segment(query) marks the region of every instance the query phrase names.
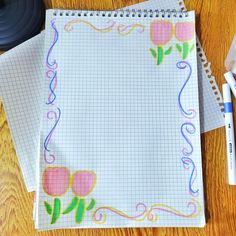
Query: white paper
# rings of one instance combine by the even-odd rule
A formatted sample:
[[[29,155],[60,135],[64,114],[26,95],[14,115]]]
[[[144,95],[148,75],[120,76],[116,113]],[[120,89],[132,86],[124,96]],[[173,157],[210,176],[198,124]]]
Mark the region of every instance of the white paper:
[[[0,93],[3,97],[4,105],[10,127],[11,133],[14,141],[15,147],[27,188],[28,191],[34,191],[36,188],[35,170],[38,144],[40,124],[37,122],[40,118],[40,112],[37,105],[40,101],[37,99],[42,91],[39,80],[40,81],[42,77],[40,73],[40,66],[43,61],[44,33],[42,33],[32,39],[5,53],[0,58]],[[223,113],[222,113],[218,104],[222,102],[222,98],[214,78],[208,79],[208,77],[201,62],[201,58],[198,57],[199,83],[201,123],[201,128],[202,132],[206,132],[224,125]],[[154,0],[130,6],[129,8],[134,9],[157,9],[180,9],[179,2],[175,0]],[[22,98],[22,89],[30,94],[31,99],[26,102],[25,100],[18,100]],[[19,126],[18,120],[26,121],[24,126]],[[212,90],[212,86],[216,87],[217,97]],[[12,81],[15,85],[11,87],[8,81]],[[22,111],[26,108],[28,112],[15,112],[19,110]],[[25,62],[25,58],[30,58],[30,61]],[[207,70],[210,71],[209,65]],[[16,99],[15,94],[18,94]],[[30,129],[27,127],[33,127]]]
[[[66,15],[66,10],[54,15],[55,10],[47,10],[45,49],[47,61],[45,68],[43,114],[40,136],[41,145],[40,152],[40,173],[38,177],[36,228],[41,229],[70,228],[151,227],[202,227],[205,223],[204,211],[200,132],[197,66],[195,33],[172,35],[172,29],[181,23],[192,22],[187,27],[194,26],[195,17],[194,12],[189,12],[187,16],[169,18],[167,13],[164,17],[144,17],[144,13],[127,17],[113,14],[99,17],[87,11],[86,15],[75,11],[75,16]],[[186,34],[189,45],[194,47],[184,60],[174,46],[178,44],[182,47]],[[159,32],[155,36],[150,36],[155,29],[154,25],[168,19],[169,35]],[[158,50],[165,50],[165,58],[153,58],[149,49]],[[90,202],[94,202],[92,209],[87,209]],[[73,201],[74,209],[68,208]],[[161,47],[159,42],[165,41]]]

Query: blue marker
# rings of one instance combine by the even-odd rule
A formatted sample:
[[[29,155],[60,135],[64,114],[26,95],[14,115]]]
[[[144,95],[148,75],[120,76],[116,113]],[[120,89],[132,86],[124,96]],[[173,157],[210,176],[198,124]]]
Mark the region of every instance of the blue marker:
[[[234,130],[233,117],[233,111],[232,106],[231,95],[230,86],[227,84],[223,84],[223,88],[224,106],[225,118],[226,138],[227,152],[228,172],[228,181],[230,185],[236,185],[236,167],[235,148]]]

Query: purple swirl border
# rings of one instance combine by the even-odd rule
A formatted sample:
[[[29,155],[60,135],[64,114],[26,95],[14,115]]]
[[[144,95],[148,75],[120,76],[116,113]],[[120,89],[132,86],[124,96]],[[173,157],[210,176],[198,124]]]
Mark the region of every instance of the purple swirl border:
[[[195,125],[189,122],[187,122],[181,125],[181,134],[182,136],[185,140],[189,146],[190,148],[190,150],[187,150],[187,148],[183,148],[182,152],[184,156],[189,156],[193,153],[194,149],[192,144],[190,140],[186,135],[184,131],[184,127],[186,131],[189,134],[194,134],[196,130]],[[190,129],[191,128],[193,129]]]
[[[51,149],[50,151],[49,147],[48,147],[51,141],[52,136],[58,124],[61,117],[61,112],[60,108],[57,108],[57,112],[55,111],[49,111],[47,114],[47,118],[50,120],[54,119],[54,124],[50,131],[46,137],[44,141],[44,159],[46,163],[51,164],[55,161],[55,155],[51,154]],[[47,155],[48,154],[50,155],[50,160],[48,160]],[[52,115],[54,116],[51,116]]]
[[[53,76],[51,77],[50,78],[47,72],[47,77],[51,79],[49,86],[50,93],[48,97],[48,101],[45,103],[48,105],[53,104],[53,103],[56,99],[56,95],[55,90],[57,86],[57,71],[55,71],[54,73],[53,71]],[[50,72],[52,71],[50,70],[49,70]]]
[[[191,176],[190,174],[189,183],[189,187],[188,185],[190,195],[195,196],[193,197],[197,197],[199,194],[199,189],[194,190],[193,187],[195,181],[197,177],[197,169],[195,165],[195,164],[191,158],[187,157],[184,157],[181,159],[185,169],[189,170],[191,166],[192,167]]]
[[[193,134],[196,132],[196,128],[194,124],[191,121],[195,118],[197,114],[195,110],[191,108],[192,109],[185,110],[181,102],[181,96],[185,88],[191,77],[192,73],[192,68],[190,64],[185,61],[181,61],[176,64],[176,65],[178,69],[183,70],[188,68],[189,72],[187,78],[184,83],[178,95],[178,102],[181,113],[186,119],[191,120],[182,124],[180,130],[182,136],[189,146],[188,150],[185,146],[182,150],[182,153],[184,157],[183,156],[181,160],[185,169],[188,170],[191,168],[191,174],[190,174],[188,186],[189,194],[194,197],[198,197],[199,195],[199,189],[195,190],[193,186],[197,177],[197,170],[196,166],[194,162],[191,158],[192,153],[193,155],[194,148],[191,141],[190,140],[187,136],[187,134]]]
[[[105,211],[108,211],[113,213],[121,217],[132,220],[137,221],[141,221],[145,219],[148,211],[147,206],[143,203],[138,203],[135,208],[136,208],[136,211],[139,211],[140,209],[138,208],[142,208],[141,210],[138,214],[134,216],[130,216],[127,214],[115,208],[109,206],[105,206],[97,208],[94,212],[93,215],[93,220],[96,222],[104,223],[106,220],[106,215]]]
[[[181,97],[183,92],[191,77],[192,73],[192,68],[190,64],[188,62],[184,61],[181,61],[176,64],[177,68],[183,70],[187,68],[189,69],[189,73],[187,78],[184,83],[178,95],[178,101],[179,107],[181,112],[186,118],[193,119],[196,117],[196,112],[195,110],[190,108],[191,109],[186,110],[184,109],[181,101]]]
[[[49,69],[54,69],[54,70],[56,69],[58,65],[55,59],[51,62],[50,63],[50,58],[52,51],[58,40],[59,36],[59,34],[55,24],[55,19],[51,20],[51,26],[54,31],[54,38],[52,43],[47,54],[46,60],[46,64]]]
[[[102,224],[106,222],[107,218],[107,212],[109,212],[119,216],[120,217],[134,221],[139,222],[143,221],[147,219],[148,221],[155,222],[159,219],[158,212],[164,212],[178,217],[189,218],[193,218],[197,217],[200,213],[201,211],[201,207],[198,201],[194,199],[191,200],[191,201],[187,203],[187,208],[191,209],[192,210],[188,213],[181,212],[174,208],[168,205],[164,204],[153,204],[149,209],[146,204],[142,203],[138,203],[136,206],[135,210],[140,212],[139,214],[132,216],[131,216],[124,212],[116,208],[109,206],[105,206],[99,207],[94,211],[92,215],[92,219],[95,223],[100,224]]]
[[[58,41],[59,34],[55,24],[55,19],[54,19],[52,20],[51,21],[51,27],[54,33],[54,38],[48,51],[46,58],[46,63],[47,69],[46,74],[46,78],[50,80],[49,87],[50,92],[46,103],[49,107],[49,111],[47,113],[47,119],[49,120],[53,120],[54,123],[52,128],[51,128],[44,141],[43,146],[43,151],[44,159],[45,163],[50,164],[54,163],[55,159],[56,159],[55,154],[53,154],[49,147],[49,146],[51,142],[52,136],[56,128],[61,117],[61,110],[58,106],[55,112],[54,105],[54,103],[56,99],[56,95],[55,90],[57,86],[57,73],[56,69],[58,68],[58,64],[54,58],[54,60],[50,60],[51,54],[53,50],[54,47]]]

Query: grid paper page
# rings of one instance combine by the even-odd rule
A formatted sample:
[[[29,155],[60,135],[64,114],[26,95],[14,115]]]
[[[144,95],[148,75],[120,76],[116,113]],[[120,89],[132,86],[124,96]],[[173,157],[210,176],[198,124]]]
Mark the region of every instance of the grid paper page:
[[[36,159],[38,155],[40,124],[39,122],[41,113],[39,107],[40,101],[40,97],[42,93],[42,87],[40,81],[43,77],[41,72],[42,68],[44,41],[44,32],[43,32],[0,56],[0,95],[3,99],[5,111],[7,115],[7,118],[19,162],[26,186],[28,191],[36,191]],[[134,7],[140,7],[137,3]]]
[[[223,113],[220,111],[218,103],[222,102],[222,98],[215,80],[211,75],[207,74],[203,66],[207,62],[206,58],[203,60],[198,54],[198,61],[200,96],[201,131],[206,132],[215,129],[224,125]],[[21,62],[25,59],[23,58],[32,56],[32,50],[34,53],[34,59],[31,63],[32,67],[19,67],[15,66],[13,73],[16,71],[16,77],[15,73],[11,74],[12,80],[17,79],[21,81],[20,86],[25,87],[30,87],[32,95],[42,92],[42,88],[35,86],[40,84],[34,81],[38,81],[42,78],[37,72],[37,70],[33,72],[35,77],[31,78],[29,76],[32,72],[32,68],[38,68],[42,60],[43,45],[44,39],[44,35],[43,33],[30,40],[29,47],[25,47],[24,44],[13,49],[6,53],[1,56],[0,65],[4,75],[9,69],[5,66],[6,61],[10,61],[12,57],[15,61],[15,55],[17,55],[17,60]],[[26,131],[24,130],[19,131],[17,121],[14,117],[15,113],[12,113],[7,116],[11,124],[12,122],[11,132],[14,137],[15,144],[21,142],[21,145],[15,145],[16,150],[19,159],[21,163],[28,162],[27,158],[33,159],[30,156],[36,156],[37,150],[36,145],[34,145],[35,140],[39,139],[39,129],[40,127],[38,122],[33,123],[34,130],[38,130],[38,132],[30,132],[30,137]],[[162,9],[179,9],[180,11],[179,1],[173,0],[153,0],[127,7],[134,9],[153,9],[157,8]],[[1,82],[0,91],[0,96],[5,96],[3,91],[7,90],[8,94],[7,98],[8,102],[5,105],[5,110],[8,110],[8,103],[12,108],[15,101],[14,96],[15,90],[18,90],[18,82],[12,87],[8,85],[7,81],[10,75],[6,77],[1,77],[0,81],[5,81],[5,83]],[[31,163],[31,165],[25,165],[25,169],[22,165],[22,171],[26,185],[28,191],[34,191],[36,188],[36,180],[33,180],[32,175],[35,175],[35,167],[36,163]],[[37,106],[38,101],[34,99],[29,103],[27,103],[28,109],[32,112],[21,114],[23,121],[28,119],[32,121],[40,118],[31,117],[31,115],[40,115]],[[31,146],[30,153],[20,155],[22,152],[27,151],[29,146]],[[218,95],[216,96],[212,91],[212,87],[215,87]],[[21,106],[25,104],[23,102],[20,102]],[[200,53],[204,55],[203,49]],[[7,53],[10,56],[5,57]],[[207,68],[209,74],[210,68]],[[212,79],[209,81],[208,76]],[[20,140],[22,136],[24,139]]]
[[[36,179],[35,172],[36,160],[38,156],[39,146],[39,139],[40,117],[41,111],[40,107],[42,96],[41,87],[42,89],[42,70],[43,50],[42,50],[44,43],[44,34],[40,34],[17,47],[3,54],[0,58],[0,90],[8,122],[15,148],[25,182],[28,191],[34,191],[36,188]]]
[[[207,61],[205,54],[198,39],[197,38],[197,43],[199,46],[200,50],[197,57],[198,63],[198,71],[199,89],[200,103],[204,104],[204,106],[200,106],[201,127],[201,131],[203,132],[207,132],[220,127],[224,126],[224,114],[222,108],[223,110],[223,99],[214,77],[212,76],[211,71],[210,65]],[[205,69],[204,67],[207,63],[207,67]]]
[[[146,227],[177,226],[202,227],[205,223],[204,214],[199,115],[197,68],[195,42],[194,12],[173,14],[167,13],[130,13],[58,11],[47,10],[45,46],[45,71],[42,128],[40,135],[41,144],[40,153],[40,174],[38,178],[36,228],[43,229],[86,227]],[[174,48],[178,44],[179,51]]]

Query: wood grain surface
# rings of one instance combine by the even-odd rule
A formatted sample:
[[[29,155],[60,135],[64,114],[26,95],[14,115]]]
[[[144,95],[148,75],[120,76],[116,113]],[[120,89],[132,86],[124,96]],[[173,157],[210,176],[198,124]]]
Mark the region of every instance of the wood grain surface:
[[[25,187],[10,134],[2,104],[0,107],[0,236],[26,235],[30,236],[35,235],[89,235],[87,236],[100,235],[118,236],[131,235],[166,235],[170,236],[187,235],[210,235],[215,236],[228,235],[226,236],[236,235],[236,187],[231,187],[227,184],[226,173],[226,163],[225,132],[224,128],[219,129],[202,135],[202,145],[205,195],[207,223],[204,229],[191,228],[156,228],[124,229],[92,229],[60,230],[44,232],[37,232],[34,228],[34,224],[32,219],[33,199],[33,193],[28,193]],[[197,14],[197,31],[209,61],[212,62],[212,70],[221,89],[221,85],[224,81],[223,76],[224,70],[224,61],[232,39],[236,29],[236,11],[236,0],[190,0],[185,2],[187,6],[188,10],[195,10]],[[111,10],[140,2],[135,0],[76,0],[45,0],[47,8],[73,8],[103,10]]]

